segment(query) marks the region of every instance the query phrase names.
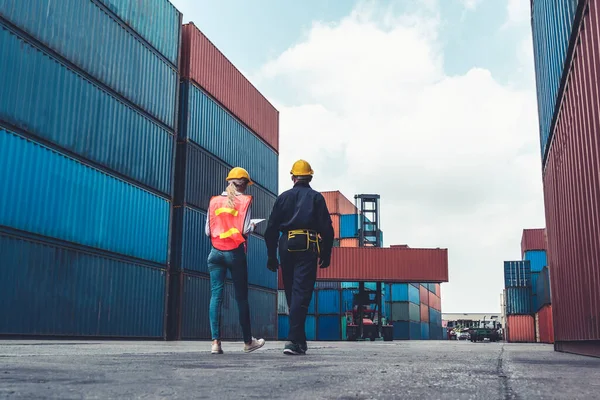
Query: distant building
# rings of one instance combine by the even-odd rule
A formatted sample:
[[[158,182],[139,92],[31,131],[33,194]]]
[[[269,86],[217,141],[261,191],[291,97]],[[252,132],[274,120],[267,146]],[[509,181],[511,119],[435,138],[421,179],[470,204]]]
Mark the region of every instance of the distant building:
[[[463,327],[467,328],[472,327],[478,327],[481,320],[482,321],[495,321],[500,323],[503,328],[504,326],[504,317],[499,313],[442,313],[442,325],[448,328]]]

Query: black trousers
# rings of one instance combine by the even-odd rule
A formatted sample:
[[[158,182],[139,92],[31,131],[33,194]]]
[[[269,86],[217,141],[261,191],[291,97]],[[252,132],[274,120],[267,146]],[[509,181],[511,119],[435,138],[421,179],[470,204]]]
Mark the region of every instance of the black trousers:
[[[280,238],[279,247],[279,251],[280,261],[284,286],[287,302],[289,309],[289,318],[290,326],[288,340],[300,344],[306,343],[305,324],[309,305],[311,301],[316,280],[317,270],[318,255],[315,251],[293,252],[288,252],[287,239],[285,234]]]

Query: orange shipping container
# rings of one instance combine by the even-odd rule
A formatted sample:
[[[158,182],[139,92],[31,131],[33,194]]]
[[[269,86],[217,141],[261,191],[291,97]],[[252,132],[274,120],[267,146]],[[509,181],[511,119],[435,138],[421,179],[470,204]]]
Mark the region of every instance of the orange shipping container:
[[[321,192],[325,199],[328,210],[330,214],[357,214],[357,209],[354,204],[344,196],[341,192],[337,191],[331,191],[327,192]]]
[[[425,305],[429,305],[429,293],[428,289],[421,285],[419,287],[420,299],[420,303]]]
[[[533,316],[529,315],[507,315],[506,330],[506,337],[508,342],[517,343],[521,342],[524,343],[535,343],[535,322]]]
[[[423,304],[420,305],[420,310],[421,322],[429,322],[429,308],[427,305]]]
[[[343,248],[357,248],[359,244],[359,239],[357,238],[343,238],[345,239],[340,239],[340,247]]]
[[[554,331],[552,313],[552,305],[546,305],[540,309],[537,315],[540,342],[550,344],[554,343]]]
[[[428,299],[429,307],[441,312],[441,298],[433,293],[432,292],[428,292],[429,297]]]
[[[333,248],[330,267],[325,269],[318,269],[317,280],[340,281],[382,281],[390,283],[425,282],[448,282],[448,249],[424,249],[380,248],[365,247],[361,248]]]
[[[331,214],[330,216],[332,220],[332,223],[334,231],[334,238],[336,238],[336,239],[340,237],[340,216],[337,214]]]

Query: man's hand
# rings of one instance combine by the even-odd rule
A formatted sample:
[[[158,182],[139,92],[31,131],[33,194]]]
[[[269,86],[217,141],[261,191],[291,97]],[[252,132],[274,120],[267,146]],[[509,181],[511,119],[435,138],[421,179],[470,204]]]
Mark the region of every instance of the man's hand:
[[[328,257],[321,257],[318,264],[320,269],[321,267],[322,269],[327,268],[330,266],[330,256],[326,256]]]
[[[269,257],[267,263],[267,267],[270,271],[275,272],[276,272],[279,266],[279,263],[277,258],[275,258]]]

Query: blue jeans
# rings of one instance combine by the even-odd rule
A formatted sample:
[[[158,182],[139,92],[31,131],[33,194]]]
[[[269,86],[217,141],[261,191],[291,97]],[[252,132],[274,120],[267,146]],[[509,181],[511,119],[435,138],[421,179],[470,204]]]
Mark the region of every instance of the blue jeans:
[[[222,307],[224,286],[228,268],[234,285],[235,293],[235,298],[237,303],[239,314],[239,322],[242,329],[244,342],[248,343],[252,340],[248,294],[248,276],[246,255],[244,249],[244,244],[232,251],[223,251],[213,248],[210,253],[208,259],[208,268],[210,273],[211,283],[211,298],[209,311],[212,337],[213,340],[221,340],[220,332],[221,312]]]

